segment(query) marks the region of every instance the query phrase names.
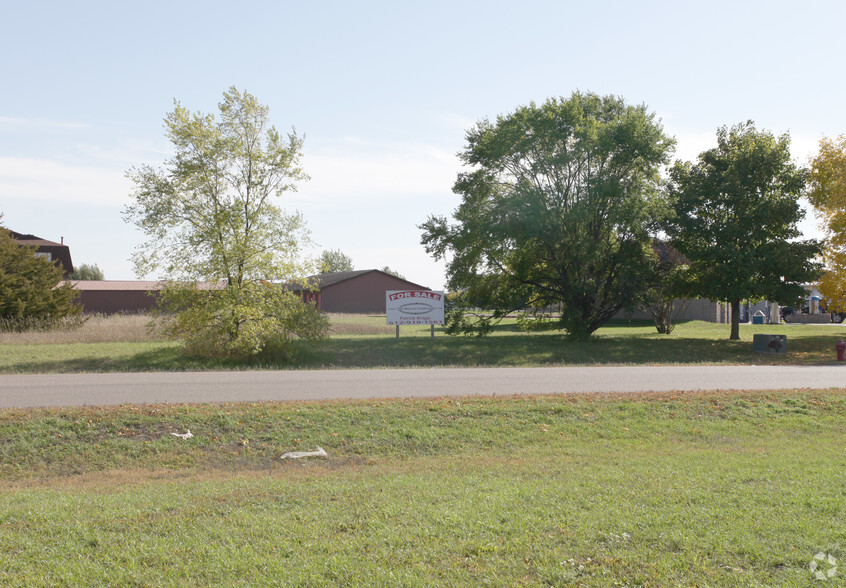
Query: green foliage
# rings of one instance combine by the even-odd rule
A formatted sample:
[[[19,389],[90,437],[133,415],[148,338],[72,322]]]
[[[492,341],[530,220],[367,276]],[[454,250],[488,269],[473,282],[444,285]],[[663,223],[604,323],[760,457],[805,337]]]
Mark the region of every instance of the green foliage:
[[[133,256],[137,274],[143,275],[162,269],[164,278],[184,281],[221,280],[240,285],[251,281],[292,279],[306,273],[298,255],[308,236],[300,214],[288,214],[274,202],[280,195],[296,188],[295,182],[307,179],[300,166],[302,139],[293,132],[285,138],[269,123],[267,107],[259,104],[254,96],[229,88],[219,106],[220,118],[189,111],[178,103],[165,119],[166,134],[176,152],[161,171],[146,165],[131,169],[127,175],[134,184],[133,203],[124,209],[124,219],[136,224],[149,239]]]
[[[105,278],[103,271],[95,264],[82,264],[77,267],[69,279],[74,280],[88,280],[97,281],[104,280]]]
[[[673,330],[679,317],[689,305],[688,299],[682,299],[685,287],[685,274],[687,270],[686,260],[672,247],[665,243],[656,241],[653,247],[653,255],[646,269],[649,277],[645,297],[645,307],[652,317],[659,334],[670,334]]]
[[[351,258],[344,254],[339,248],[335,250],[324,250],[318,259],[318,264],[322,273],[331,273],[352,271],[355,269]]]
[[[381,271],[398,278],[401,279],[406,280],[405,276],[401,274],[397,271],[392,269],[388,266],[384,266]]]
[[[230,356],[276,348],[296,332],[304,338],[319,334],[320,329],[291,327],[313,312],[289,295],[282,296],[280,288],[266,288],[265,282],[288,282],[314,272],[314,268],[301,260],[301,248],[310,241],[300,214],[288,214],[275,203],[284,192],[295,190],[297,181],[308,179],[301,169],[302,139],[292,132],[285,138],[269,123],[267,107],[259,104],[255,97],[230,87],[219,106],[220,117],[190,112],[178,103],[165,119],[166,133],[176,153],[161,171],[145,165],[126,174],[134,182],[133,203],[124,210],[125,219],[136,224],[149,239],[134,255],[135,271],[140,275],[160,269],[166,279],[187,284],[204,281],[227,284],[225,289],[211,293],[195,291],[192,287],[174,287],[165,302],[164,311],[177,311],[170,333],[184,339],[191,353]]]
[[[797,202],[805,187],[806,170],[797,168],[790,160],[790,137],[786,134],[776,139],[769,131],[758,131],[751,121],[731,128],[721,127],[717,133],[718,146],[700,154],[696,163],[677,162],[671,170],[669,188],[674,214],[665,226],[671,242],[690,262],[686,277],[688,294],[732,303],[731,339],[738,339],[739,304],[742,299],[762,299],[790,303],[803,294],[802,284],[813,281],[818,276],[818,265],[812,259],[821,252],[817,240],[796,240],[801,235],[798,225],[804,214]]]
[[[674,142],[644,106],[628,106],[618,97],[575,93],[568,99],[551,99],[539,106],[532,104],[498,118],[495,124],[484,119],[467,133],[467,146],[461,157],[474,170],[460,174],[453,189],[463,200],[454,214],[457,224],[449,225],[445,217],[431,216],[423,226],[422,244],[437,259],[448,259],[449,288],[457,293],[454,312],[449,313],[449,332],[485,332],[504,316],[518,308],[541,308],[555,304],[562,304],[561,325],[576,339],[586,338],[622,308],[631,308],[640,302],[644,285],[643,267],[651,254],[648,230],[662,206],[659,185],[659,167],[668,161]],[[467,308],[491,309],[468,318]]]
[[[62,269],[45,258],[35,255],[36,246],[23,246],[14,241],[8,231],[0,227],[0,330],[23,330],[47,328],[58,326],[77,325],[81,315],[81,306],[75,303],[78,293],[69,283],[60,284],[63,279]]]
[[[811,161],[808,198],[820,213],[826,229],[825,247],[823,255],[825,270],[818,284],[819,291],[825,299],[827,308],[831,311],[846,312],[846,135],[841,135],[835,139],[825,138],[820,140],[818,153]]]
[[[161,293],[157,325],[170,337],[182,340],[188,355],[194,357],[217,357],[241,359],[260,354],[280,359],[287,357],[289,343],[296,338],[315,342],[325,337],[328,329],[328,317],[311,305],[303,304],[299,296],[278,285],[266,283],[252,283],[223,285],[219,288],[206,289],[171,283]]]

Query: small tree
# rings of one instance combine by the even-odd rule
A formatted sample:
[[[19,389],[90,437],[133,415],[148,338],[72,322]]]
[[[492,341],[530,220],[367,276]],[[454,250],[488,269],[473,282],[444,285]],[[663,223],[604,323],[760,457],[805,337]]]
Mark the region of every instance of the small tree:
[[[71,280],[90,281],[100,281],[105,279],[103,271],[95,264],[82,264],[78,266],[70,277]]]
[[[803,284],[817,279],[818,266],[812,259],[821,252],[817,240],[799,240],[798,222],[805,216],[797,201],[805,188],[805,171],[791,163],[788,134],[777,138],[767,131],[758,131],[750,121],[730,128],[722,127],[717,132],[718,146],[700,154],[696,163],[677,162],[670,171],[670,192],[674,213],[666,225],[671,244],[690,262],[685,281],[687,294],[731,303],[731,339],[739,339],[739,307],[742,299],[764,299],[786,303],[802,295]]]
[[[219,117],[189,111],[178,103],[165,119],[166,134],[173,144],[175,154],[160,171],[146,165],[131,169],[127,175],[135,185],[132,204],[125,209],[125,219],[136,224],[149,239],[133,255],[136,271],[140,275],[159,269],[171,284],[162,297],[162,308],[174,321],[167,326],[169,334],[185,341],[188,351],[205,355],[244,356],[267,350],[284,351],[284,346],[293,336],[311,340],[326,334],[327,322],[315,307],[304,304],[298,296],[279,284],[313,273],[314,268],[301,260],[301,250],[309,238],[300,214],[288,214],[275,203],[280,196],[307,178],[300,166],[302,139],[293,132],[284,137],[269,122],[269,111],[251,95],[230,87],[219,106]],[[197,286],[198,282],[211,282],[221,288],[203,289]]]
[[[81,315],[81,307],[74,302],[79,293],[68,283],[60,284],[64,278],[62,269],[45,258],[35,255],[36,247],[17,244],[7,229],[0,227],[0,329],[17,330],[49,327],[68,319],[78,319]]]
[[[670,334],[674,329],[679,317],[683,314],[689,305],[689,300],[682,297],[685,286],[685,272],[687,268],[684,258],[674,248],[663,242],[656,242],[653,248],[653,257],[648,264],[649,278],[645,297],[646,309],[652,317],[658,332],[662,334]]]
[[[339,248],[335,250],[324,250],[318,259],[318,263],[322,273],[327,273],[346,272],[354,270],[354,266],[351,258],[344,254]]]

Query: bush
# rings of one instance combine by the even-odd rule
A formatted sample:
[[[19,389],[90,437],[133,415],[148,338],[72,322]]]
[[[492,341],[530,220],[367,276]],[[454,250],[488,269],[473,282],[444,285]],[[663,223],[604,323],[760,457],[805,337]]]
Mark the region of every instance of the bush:
[[[300,297],[278,285],[263,283],[248,283],[240,286],[230,285],[215,289],[198,289],[196,285],[169,284],[162,292],[155,322],[168,336],[183,341],[187,355],[198,357],[243,359],[261,354],[287,355],[293,338],[316,342],[328,336],[329,319],[314,306],[303,303]]]

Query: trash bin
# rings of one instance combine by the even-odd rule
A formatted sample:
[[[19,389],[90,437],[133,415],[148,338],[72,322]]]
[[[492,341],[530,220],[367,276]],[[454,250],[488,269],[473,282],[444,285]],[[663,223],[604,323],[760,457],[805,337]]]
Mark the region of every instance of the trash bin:
[[[752,325],[761,325],[765,324],[765,315],[762,310],[757,310],[752,317]]]

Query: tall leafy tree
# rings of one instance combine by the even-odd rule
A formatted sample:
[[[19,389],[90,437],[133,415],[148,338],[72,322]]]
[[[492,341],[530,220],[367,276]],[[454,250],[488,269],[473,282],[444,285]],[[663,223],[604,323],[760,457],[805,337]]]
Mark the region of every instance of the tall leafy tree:
[[[576,92],[568,98],[551,99],[540,105],[523,106],[493,122],[484,119],[466,133],[467,145],[460,158],[473,169],[460,174],[452,190],[463,199],[454,216],[456,223],[451,225],[446,218],[432,216],[422,225],[424,246],[436,259],[448,259],[447,273],[449,289],[460,294],[448,320],[450,332],[487,331],[493,323],[516,308],[561,305],[561,325],[573,338],[586,338],[621,309],[638,304],[645,284],[642,269],[651,254],[649,226],[659,202],[659,168],[667,162],[675,143],[645,106],[629,106],[619,97]],[[493,313],[467,314],[471,307],[493,309]]]
[[[318,264],[323,273],[327,273],[346,272],[354,270],[354,265],[352,259],[346,255],[338,248],[333,250],[324,250],[318,259]]]
[[[249,93],[232,88],[225,92],[219,106],[219,119],[212,114],[194,113],[177,103],[165,119],[165,129],[175,153],[160,170],[145,165],[127,172],[134,185],[131,204],[124,211],[125,220],[135,223],[149,239],[133,254],[136,271],[140,276],[158,270],[160,277],[174,282],[165,292],[163,304],[177,319],[170,323],[171,335],[184,339],[189,349],[204,354],[251,355],[288,340],[280,335],[311,337],[321,329],[297,329],[304,321],[287,321],[285,314],[299,303],[294,294],[268,284],[296,279],[314,270],[302,262],[301,251],[309,237],[300,213],[288,214],[277,203],[283,194],[296,189],[297,182],[308,179],[301,167],[302,139],[293,132],[283,136],[270,123],[268,109]],[[193,282],[222,282],[223,288],[193,288]],[[189,319],[193,312],[203,320]],[[313,321],[322,321],[314,310]],[[218,342],[209,348],[208,341]]]
[[[821,213],[825,224],[826,236],[823,257],[825,268],[818,285],[820,292],[825,299],[829,310],[842,312],[846,311],[846,135],[841,135],[835,139],[824,138],[820,141],[818,154],[811,160],[809,200]]]
[[[14,240],[8,230],[0,226],[0,328],[15,330],[49,327],[64,319],[79,317],[82,309],[75,301],[79,293],[67,282],[63,283],[63,270],[43,257],[36,256],[36,246],[21,245]]]
[[[798,240],[801,235],[798,224],[805,214],[798,202],[805,187],[806,171],[791,163],[789,134],[777,138],[770,132],[757,129],[752,121],[730,128],[722,127],[717,132],[717,147],[702,152],[695,163],[677,162],[670,171],[669,190],[674,213],[666,228],[672,244],[689,262],[685,283],[688,294],[731,303],[731,322],[730,339],[739,339],[739,307],[742,299],[765,299],[790,304],[803,294],[803,284],[815,280],[819,268],[813,258],[821,251],[817,240]]]

